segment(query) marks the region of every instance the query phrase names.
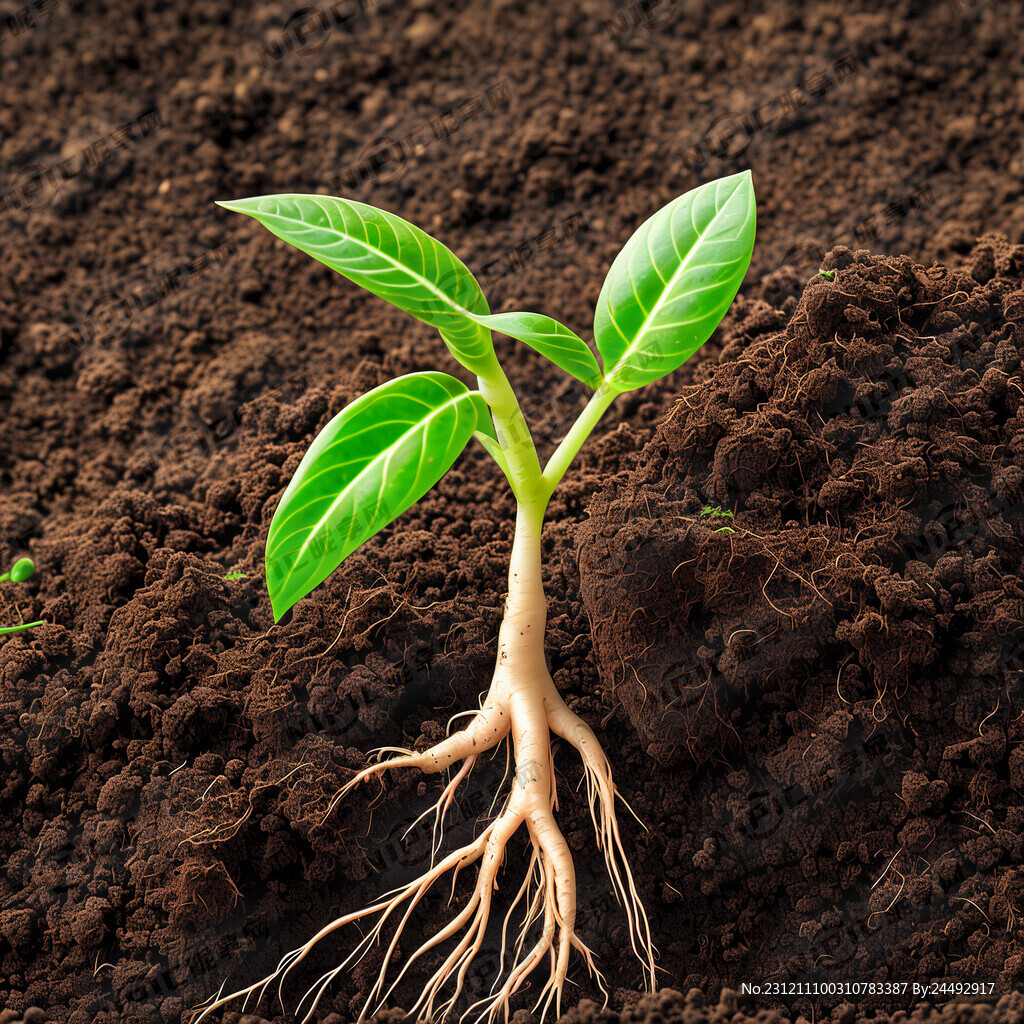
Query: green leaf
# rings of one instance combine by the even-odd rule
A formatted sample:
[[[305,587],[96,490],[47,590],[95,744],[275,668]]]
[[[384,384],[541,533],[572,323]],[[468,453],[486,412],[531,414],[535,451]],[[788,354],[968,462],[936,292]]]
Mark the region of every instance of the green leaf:
[[[487,407],[481,397],[452,376],[438,372],[421,372],[399,377],[356,399],[325,426],[307,451],[279,503],[271,523],[266,550],[267,579],[275,620],[326,578],[354,550],[416,502],[444,475],[473,435]]]
[[[437,328],[456,359],[475,373],[491,365],[494,350],[489,330],[473,322],[470,314],[487,314],[490,308],[474,275],[448,248],[410,223],[390,213],[362,203],[336,197],[283,194],[218,203],[222,207],[252,216],[270,231],[371,292],[417,318]]]
[[[471,319],[483,326],[517,339],[541,354],[577,379],[595,389],[600,385],[603,379],[599,365],[593,353],[584,341],[572,331],[551,317],[531,312],[509,312],[483,316],[474,314]]]
[[[639,227],[613,262],[599,297],[595,318],[595,340],[604,364],[606,381],[618,392],[633,390],[662,377],[679,367],[710,337],[736,295],[752,256],[756,219],[755,197],[749,170],[698,187],[669,203]]]

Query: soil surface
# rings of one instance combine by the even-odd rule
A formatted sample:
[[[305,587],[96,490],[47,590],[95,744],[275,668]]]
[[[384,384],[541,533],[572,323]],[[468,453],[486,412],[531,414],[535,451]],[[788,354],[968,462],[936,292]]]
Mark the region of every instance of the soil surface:
[[[354,2],[297,11],[291,4],[12,2],[0,3],[0,558],[31,552],[39,574],[26,584],[0,584],[0,624],[42,619],[47,625],[0,641],[0,1008],[25,1022],[176,1022],[223,983],[252,982],[333,917],[410,878],[431,852],[429,830],[408,828],[436,795],[436,781],[402,773],[324,818],[331,796],[376,745],[427,745],[485,689],[493,663],[514,508],[483,450],[469,449],[434,492],[361,550],[277,627],[262,578],[262,548],[275,503],[313,434],[349,400],[394,375],[452,363],[433,333],[212,202],[268,192],[337,192],[388,208],[442,238],[478,273],[494,308],[543,310],[585,334],[608,263],[641,219],[696,183],[752,166],[760,226],[750,278],[719,333],[683,371],[617,402],[555,496],[545,534],[549,664],[570,705],[597,729],[640,825],[624,826],[669,990],[644,1000],[578,785],[580,766],[563,750],[561,825],[577,859],[582,928],[612,986],[609,1017],[577,964],[574,1021],[781,1019],[853,1021],[865,1006],[896,1011],[949,996],[768,993],[770,982],[992,983],[991,998],[930,1020],[1017,1020],[1024,981],[1020,687],[1024,457],[1020,363],[1024,226],[1020,3],[658,3]],[[503,340],[499,349],[544,452],[552,450],[586,397],[532,352]],[[354,1021],[374,973],[373,958],[338,979],[315,1019]],[[472,777],[449,841],[470,835],[502,776],[498,760]],[[309,958],[286,989],[288,1007],[356,942],[354,930]],[[412,925],[422,933],[446,911],[439,898]],[[494,970],[493,949],[472,984],[483,992]],[[743,982],[765,987],[759,996],[733,997]],[[286,1020],[269,998],[254,1012]]]

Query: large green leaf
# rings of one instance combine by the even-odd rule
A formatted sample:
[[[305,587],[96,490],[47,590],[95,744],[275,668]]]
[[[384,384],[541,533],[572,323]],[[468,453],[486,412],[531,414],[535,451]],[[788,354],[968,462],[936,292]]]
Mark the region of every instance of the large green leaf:
[[[456,359],[475,373],[489,366],[493,351],[490,331],[475,323],[467,314],[488,314],[489,307],[478,282],[466,266],[445,246],[415,226],[390,213],[359,202],[328,196],[281,194],[219,203],[222,207],[252,216],[270,231],[371,292],[439,330]]]
[[[508,312],[483,316],[473,314],[472,319],[478,324],[517,339],[543,355],[568,373],[592,388],[597,388],[603,379],[598,362],[587,344],[575,333],[551,317],[531,312]]]
[[[639,227],[613,262],[599,297],[595,318],[595,340],[604,364],[606,381],[617,392],[633,390],[662,377],[679,367],[710,337],[736,295],[751,259],[756,225],[755,197],[749,170],[698,187],[665,206]]]
[[[489,411],[479,392],[472,392],[456,378],[436,371],[401,376],[356,399],[326,425],[310,446],[283,495],[272,520],[266,547],[266,573],[275,619],[318,585],[354,550],[416,502],[443,476],[476,431],[493,433]]]

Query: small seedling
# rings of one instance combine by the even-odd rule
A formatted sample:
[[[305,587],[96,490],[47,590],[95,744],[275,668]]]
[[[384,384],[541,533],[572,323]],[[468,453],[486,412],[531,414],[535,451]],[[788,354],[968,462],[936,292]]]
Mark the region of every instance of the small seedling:
[[[243,572],[239,571],[234,571],[227,573],[224,577],[224,579],[229,581],[247,578],[247,574]]]
[[[351,922],[375,921],[347,959],[321,977],[298,1004],[308,1022],[332,981],[370,953],[391,921],[396,922],[361,1016],[376,1012],[420,961],[435,968],[408,1013],[422,1021],[443,1019],[455,1009],[491,921],[493,894],[509,841],[521,827],[529,833],[529,862],[502,926],[503,955],[488,995],[474,1000],[464,1015],[489,1022],[510,1014],[510,1000],[546,962],[550,967],[536,1005],[559,1013],[572,950],[577,950],[607,996],[604,981],[577,930],[577,888],[572,855],[554,817],[557,801],[551,734],[569,743],[582,758],[593,823],[647,988],[655,988],[654,954],[648,921],[629,868],[616,816],[616,791],[609,762],[593,730],[566,705],[553,683],[545,657],[546,603],[542,585],[541,526],[550,497],[582,445],[616,397],[665,376],[683,364],[711,335],[734,298],[750,262],[755,234],[755,198],[749,171],[703,185],[675,199],[639,227],[613,262],[598,299],[593,335],[604,366],[577,334],[548,316],[527,311],[492,314],[479,284],[463,263],[440,242],[390,213],[351,200],[315,195],[276,195],[219,204],[253,217],[282,239],[438,330],[455,360],[475,377],[476,388],[435,369],[399,377],[355,400],[324,427],[302,459],[273,516],[266,547],[266,575],[275,620],[326,579],[348,555],[407,509],[439,481],[474,436],[506,476],[518,505],[495,671],[485,697],[465,728],[422,752],[388,747],[377,753],[397,754],[359,771],[335,796],[328,813],[362,783],[391,769],[414,768],[433,774],[458,766],[431,812],[438,851],[447,812],[478,757],[511,740],[516,769],[513,783],[494,796],[499,812],[469,844],[437,859],[421,876],[367,907],[329,922],[303,946],[284,956],[273,975],[208,1005],[198,1019],[239,997],[260,999],[272,982],[280,986],[320,941]],[[595,392],[544,467],[523,414],[494,351],[492,330],[520,340]],[[404,964],[390,977],[403,929],[432,886],[477,862],[479,874],[467,905],[421,946],[403,950]],[[519,932],[511,944],[504,942],[518,907]]]
[[[35,571],[35,566],[31,559],[27,557],[23,557],[15,561],[9,572],[0,575],[0,582],[4,582],[8,581],[20,583],[31,579]]]
[[[819,270],[819,275],[829,281],[833,281],[835,276],[834,271],[828,271],[821,269],[823,270]]]
[[[34,575],[35,567],[31,559],[23,557],[15,561],[10,570],[0,576],[0,582],[12,582],[19,583],[27,581]],[[42,625],[42,620],[9,627],[0,627],[0,636],[11,634]]]
[[[706,505],[701,509],[700,514],[704,516],[709,516],[713,518],[733,518],[733,511],[723,509],[720,505]]]
[[[733,517],[733,512],[722,508],[716,505],[707,505],[701,509],[700,515],[708,517],[713,519],[718,518],[727,518],[731,520]],[[735,531],[731,526],[725,525],[715,530],[716,533],[735,533]]]

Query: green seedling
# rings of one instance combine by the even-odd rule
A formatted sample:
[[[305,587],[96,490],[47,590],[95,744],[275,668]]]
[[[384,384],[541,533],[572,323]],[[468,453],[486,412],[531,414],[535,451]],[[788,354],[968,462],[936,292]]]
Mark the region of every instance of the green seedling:
[[[601,364],[579,335],[546,315],[524,312],[491,313],[482,289],[467,267],[441,243],[395,215],[351,200],[315,195],[278,195],[221,203],[222,207],[251,216],[282,239],[437,330],[455,360],[475,378],[475,388],[439,369],[408,374],[375,388],[338,413],[316,437],[288,485],[272,518],[266,548],[266,577],[275,620],[327,578],[349,554],[401,514],[437,483],[474,436],[506,477],[517,504],[507,595],[493,676],[479,708],[468,712],[469,724],[426,751],[382,747],[378,754],[396,754],[359,771],[335,796],[328,812],[369,778],[400,767],[436,774],[458,766],[433,809],[435,842],[429,870],[366,908],[339,917],[281,960],[276,972],[249,987],[210,1002],[198,1019],[237,998],[261,997],[273,981],[280,987],[319,942],[348,923],[373,922],[351,955],[317,981],[296,1007],[308,1022],[331,982],[374,948],[394,922],[362,1017],[383,1006],[418,961],[436,968],[407,1012],[422,1021],[449,1017],[465,989],[469,970],[487,935],[497,878],[509,841],[521,827],[528,833],[530,861],[502,925],[503,955],[488,995],[474,1000],[464,1015],[489,1022],[510,1014],[510,1001],[542,964],[550,965],[536,1005],[559,1012],[573,948],[579,952],[603,992],[606,985],[577,929],[577,892],[572,855],[554,817],[557,801],[551,735],[565,740],[581,757],[595,830],[648,989],[657,984],[650,927],[630,871],[616,817],[616,789],[608,760],[591,728],[566,705],[552,681],[545,655],[546,602],[542,585],[541,530],[547,504],[580,448],[616,397],[663,377],[681,366],[710,337],[737,293],[750,261],[755,235],[755,198],[749,171],[703,185],[675,199],[639,227],[613,262],[599,295],[593,333]],[[492,330],[520,340],[594,391],[587,406],[543,466],[516,397],[494,351]],[[445,816],[477,758],[510,740],[516,768],[512,786],[494,794],[499,812],[468,845],[439,857]],[[402,967],[392,972],[403,928],[432,886],[476,862],[478,873],[471,897],[453,919],[417,948],[405,949]],[[513,916],[521,917],[515,941],[505,943]]]
[[[726,510],[717,505],[706,505],[701,509],[700,514],[704,516],[709,516],[713,518],[733,518],[734,513],[730,510]]]
[[[828,280],[831,281],[833,280],[835,275],[833,271],[819,270],[819,275]]]
[[[247,578],[247,574],[243,572],[239,571],[234,571],[227,573],[224,577],[224,579],[229,581]]]
[[[24,557],[17,559],[8,572],[0,575],[0,582],[13,582],[18,583],[27,581],[34,575],[35,567],[31,559]],[[0,627],[0,636],[11,634],[42,625],[42,620],[9,627]]]
[[[701,509],[700,514],[703,517],[708,517],[713,519],[720,518],[727,518],[731,520],[733,517],[733,512],[722,508],[716,505],[707,505]],[[715,530],[716,533],[735,533],[735,531],[731,526],[725,525]]]
[[[35,571],[35,566],[31,559],[27,557],[23,557],[14,562],[9,572],[0,575],[0,582],[4,582],[8,581],[20,583],[31,579]]]

